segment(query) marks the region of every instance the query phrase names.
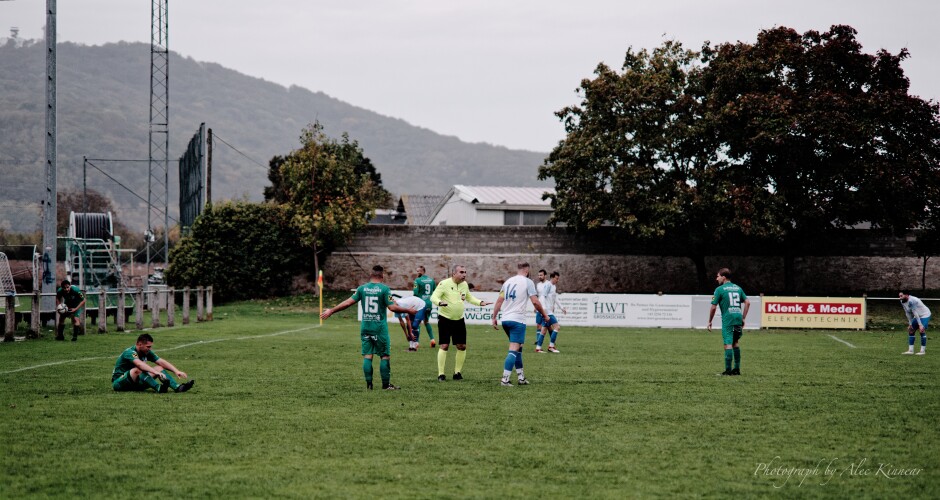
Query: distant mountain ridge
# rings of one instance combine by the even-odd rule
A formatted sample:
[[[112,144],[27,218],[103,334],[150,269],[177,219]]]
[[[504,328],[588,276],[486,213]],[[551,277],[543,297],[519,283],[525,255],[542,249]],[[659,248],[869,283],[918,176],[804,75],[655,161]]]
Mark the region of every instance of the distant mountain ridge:
[[[537,170],[546,154],[483,144],[473,144],[348,104],[322,93],[294,86],[288,88],[212,64],[170,53],[170,213],[176,214],[177,160],[202,121],[212,128],[218,139],[213,150],[213,199],[242,198],[260,200],[267,181],[267,161],[298,147],[301,128],[318,119],[329,135],[336,137],[345,132],[358,141],[381,173],[384,186],[395,194],[443,194],[454,184],[529,186],[552,186],[537,180]],[[82,187],[82,157],[131,160],[147,159],[148,143],[150,47],[146,44],[122,42],[91,47],[64,42],[58,46],[58,188]],[[45,52],[41,42],[19,46],[9,43],[0,47],[0,168],[4,174],[0,187],[0,228],[31,231],[38,228],[36,201],[42,198],[45,120]],[[92,167],[88,176],[88,186],[112,197],[122,219],[132,227],[145,227],[146,204]],[[146,199],[148,174],[146,162],[94,162],[94,164]]]

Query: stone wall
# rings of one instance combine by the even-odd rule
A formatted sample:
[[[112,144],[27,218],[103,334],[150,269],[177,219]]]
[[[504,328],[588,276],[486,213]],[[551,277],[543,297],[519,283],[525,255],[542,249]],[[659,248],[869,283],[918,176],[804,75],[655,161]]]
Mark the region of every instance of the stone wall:
[[[429,275],[439,280],[450,276],[449,267],[460,263],[468,268],[468,280],[481,290],[497,290],[505,279],[515,273],[517,261],[527,261],[536,269],[561,272],[560,290],[567,292],[628,293],[699,293],[693,260],[682,255],[682,249],[665,242],[640,244],[611,229],[589,236],[577,235],[565,230],[539,227],[370,226],[355,236],[348,246],[333,253],[324,266],[325,287],[336,290],[351,289],[368,280],[369,270],[378,263],[387,269],[387,282],[393,289],[409,288],[418,265],[425,265]],[[922,260],[909,249],[908,240],[866,231],[855,231],[829,238],[822,244],[812,241],[795,263],[795,283],[799,294],[845,294],[898,289],[902,286],[920,290]],[[744,245],[735,248],[753,249],[757,255],[735,255],[730,252],[705,258],[709,278],[720,267],[730,267],[734,273],[734,280],[751,293],[782,293],[784,280],[784,258],[773,254],[774,246]],[[927,287],[935,290],[940,282],[940,257],[928,260]]]

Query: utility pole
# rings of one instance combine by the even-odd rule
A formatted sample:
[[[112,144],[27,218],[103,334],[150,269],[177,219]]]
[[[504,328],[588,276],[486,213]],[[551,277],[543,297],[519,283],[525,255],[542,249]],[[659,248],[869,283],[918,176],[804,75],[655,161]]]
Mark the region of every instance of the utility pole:
[[[56,0],[46,0],[46,25],[45,29],[46,49],[46,98],[47,102],[46,113],[45,169],[46,189],[42,203],[42,218],[43,248],[42,259],[43,265],[41,290],[43,294],[50,294],[41,298],[41,310],[53,311],[55,299],[53,295],[56,289],[57,235],[57,173],[56,84]]]

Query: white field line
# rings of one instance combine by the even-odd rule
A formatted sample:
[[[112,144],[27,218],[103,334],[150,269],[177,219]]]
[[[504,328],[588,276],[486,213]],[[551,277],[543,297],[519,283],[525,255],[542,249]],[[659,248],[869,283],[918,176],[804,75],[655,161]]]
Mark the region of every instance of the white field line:
[[[844,344],[850,347],[851,348],[856,348],[856,346],[833,335],[829,334],[828,336],[835,340]]]
[[[169,351],[199,345],[206,345],[219,342],[247,340],[272,337],[305,331],[321,327],[318,323],[317,325],[296,329],[283,331],[267,334],[237,337],[235,338],[224,338],[209,340],[203,340],[156,350],[160,352]],[[93,361],[105,359],[111,359],[116,356],[102,356],[98,357],[80,358],[46,363],[0,372],[0,375],[4,375],[47,367],[89,361]]]

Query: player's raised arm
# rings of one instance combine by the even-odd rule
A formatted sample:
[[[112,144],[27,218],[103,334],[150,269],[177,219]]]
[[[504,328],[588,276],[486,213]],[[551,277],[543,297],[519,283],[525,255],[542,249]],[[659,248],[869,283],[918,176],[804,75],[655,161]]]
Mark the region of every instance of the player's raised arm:
[[[482,307],[484,307],[492,304],[481,300],[472,295],[468,289],[467,296],[467,301],[474,305],[475,305]]]
[[[326,309],[320,316],[321,319],[326,319],[336,312],[339,312],[349,307],[356,302],[353,298],[348,298],[339,304],[331,308]]]

